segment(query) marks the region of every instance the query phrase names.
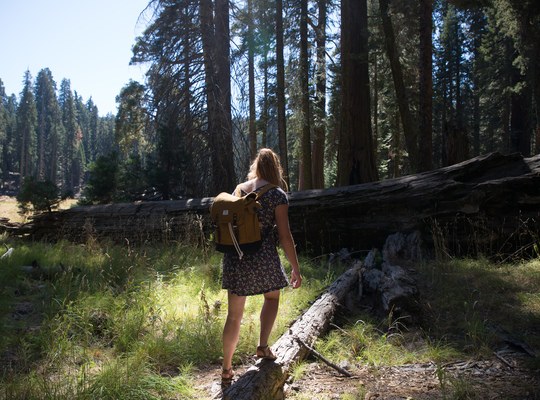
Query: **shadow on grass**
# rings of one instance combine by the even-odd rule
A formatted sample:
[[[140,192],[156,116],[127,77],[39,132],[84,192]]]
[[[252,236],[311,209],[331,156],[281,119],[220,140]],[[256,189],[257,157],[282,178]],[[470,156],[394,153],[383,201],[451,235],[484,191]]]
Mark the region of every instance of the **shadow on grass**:
[[[504,346],[511,346],[519,351],[535,355],[533,364],[540,366],[540,261],[531,261],[526,263],[497,265],[485,260],[453,260],[435,263],[427,263],[418,267],[420,288],[422,295],[421,307],[423,316],[423,329],[436,338],[452,343],[466,353],[489,353]]]

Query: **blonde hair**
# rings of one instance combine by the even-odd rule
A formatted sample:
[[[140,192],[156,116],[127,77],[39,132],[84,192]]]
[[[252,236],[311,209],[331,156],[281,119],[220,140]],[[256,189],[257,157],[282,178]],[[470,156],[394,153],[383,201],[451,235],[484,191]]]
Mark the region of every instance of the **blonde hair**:
[[[287,184],[283,177],[283,171],[279,157],[275,152],[268,148],[262,148],[258,151],[257,155],[252,163],[247,177],[248,180],[257,178],[266,180],[268,182],[279,186],[286,191],[288,190]]]

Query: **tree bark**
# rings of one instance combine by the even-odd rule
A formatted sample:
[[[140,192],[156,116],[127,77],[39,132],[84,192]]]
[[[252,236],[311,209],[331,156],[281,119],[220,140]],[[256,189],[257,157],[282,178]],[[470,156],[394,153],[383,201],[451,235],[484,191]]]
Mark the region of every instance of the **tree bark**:
[[[254,41],[253,0],[248,0],[248,59],[249,103],[249,131],[248,135],[249,139],[250,161],[254,159],[256,155],[257,149],[256,119],[256,110],[255,87],[255,76],[254,57],[255,45]]]
[[[337,184],[343,186],[375,181],[378,179],[373,143],[371,121],[369,72],[368,63],[368,43],[367,0],[341,0],[341,22],[342,102],[340,135],[338,153],[338,161]]]
[[[313,188],[312,177],[311,137],[309,87],[309,71],[308,48],[308,28],[307,24],[308,14],[308,0],[300,0],[300,73],[300,78],[301,104],[302,114],[301,118],[302,122],[300,152],[300,167],[299,190],[308,190]]]
[[[420,30],[419,34],[420,44],[419,67],[419,140],[418,172],[428,171],[433,168],[432,109],[433,88],[432,75],[432,20],[433,0],[420,0]]]
[[[337,310],[350,298],[359,300],[362,294],[360,273],[361,263],[359,262],[338,278],[318,300],[306,311],[272,347],[272,351],[278,357],[276,361],[260,360],[240,377],[233,385],[224,391],[222,399],[227,400],[247,400],[284,399],[283,387],[294,363],[300,361],[308,355],[308,350],[298,342],[297,338],[311,347],[318,337],[325,333]]]
[[[326,28],[327,0],[318,0],[318,24],[316,29],[317,59],[315,83],[316,89],[315,93],[314,112],[314,135],[312,159],[313,163],[313,188],[320,189],[324,187],[324,159],[326,127]]]
[[[394,32],[391,19],[388,12],[388,0],[379,0],[379,4],[382,23],[385,39],[386,52],[390,63],[398,107],[400,114],[407,150],[409,155],[408,157],[412,171],[418,172],[418,164],[419,160],[418,155],[418,138],[417,129],[414,124],[411,112],[409,108],[409,102],[406,94],[406,90],[404,82],[402,69],[396,45]]]
[[[227,0],[215,0],[215,10],[211,0],[201,0],[200,7],[201,24],[208,110],[208,132],[212,163],[212,191],[216,193],[233,190],[236,183],[232,142],[231,95],[230,80],[229,35],[229,4]]]
[[[283,0],[276,0],[276,51],[277,87],[276,91],[277,103],[277,119],[279,142],[279,148],[280,160],[283,170],[284,178],[288,186],[290,181],[289,177],[288,156],[288,152],[286,124],[285,84],[284,63],[283,16]]]

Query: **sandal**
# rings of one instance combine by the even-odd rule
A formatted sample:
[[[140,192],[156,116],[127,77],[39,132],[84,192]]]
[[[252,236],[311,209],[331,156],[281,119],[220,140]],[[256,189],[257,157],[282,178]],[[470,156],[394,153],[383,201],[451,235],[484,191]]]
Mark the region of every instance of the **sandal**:
[[[272,360],[276,360],[277,358],[273,353],[268,345],[264,346],[258,346],[257,349],[256,354],[257,358],[267,359]]]
[[[232,383],[234,375],[234,371],[233,371],[232,367],[228,369],[222,369],[221,380],[222,387],[223,386],[230,386]]]

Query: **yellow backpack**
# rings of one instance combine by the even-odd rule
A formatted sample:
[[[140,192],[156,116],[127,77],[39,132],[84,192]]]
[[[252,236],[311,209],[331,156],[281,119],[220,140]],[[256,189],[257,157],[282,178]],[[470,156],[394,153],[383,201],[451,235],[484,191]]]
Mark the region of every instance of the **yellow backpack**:
[[[277,186],[272,184],[267,184],[256,192],[251,192],[241,197],[239,187],[235,192],[236,196],[229,193],[223,192],[217,195],[214,199],[210,208],[210,214],[215,227],[214,241],[216,246],[216,250],[225,253],[232,253],[237,252],[240,259],[246,254],[251,254],[259,250],[262,244],[261,228],[258,217],[257,211],[262,207],[258,200],[264,193]]]

